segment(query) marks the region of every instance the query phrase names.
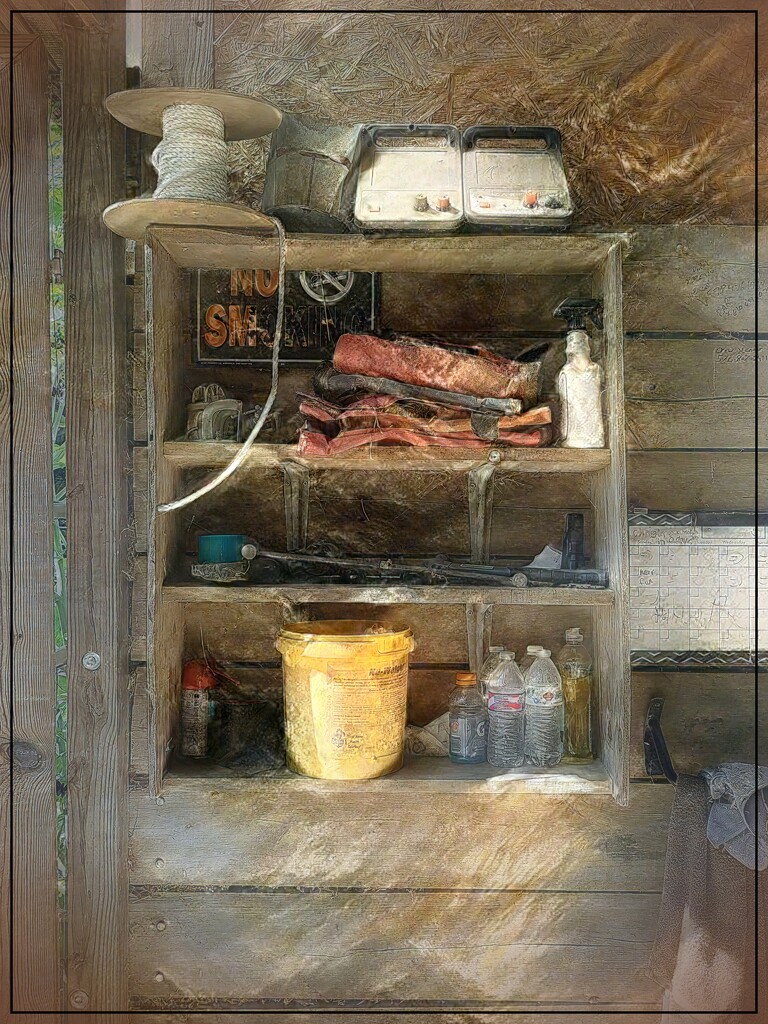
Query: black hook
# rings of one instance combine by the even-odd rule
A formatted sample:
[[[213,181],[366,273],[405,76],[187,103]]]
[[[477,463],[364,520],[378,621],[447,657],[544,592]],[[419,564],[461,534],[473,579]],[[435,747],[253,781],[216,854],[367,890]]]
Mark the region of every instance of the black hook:
[[[673,785],[677,783],[678,775],[673,765],[661,727],[661,715],[664,704],[664,698],[656,697],[650,700],[646,718],[643,742],[645,757],[645,768],[647,776],[654,777],[662,775]]]

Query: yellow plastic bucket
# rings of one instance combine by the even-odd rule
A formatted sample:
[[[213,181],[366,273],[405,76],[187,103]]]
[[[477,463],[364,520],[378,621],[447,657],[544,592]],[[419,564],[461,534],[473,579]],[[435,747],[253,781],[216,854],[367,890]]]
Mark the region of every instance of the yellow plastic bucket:
[[[370,621],[333,620],[289,624],[281,630],[276,645],[283,659],[287,764],[291,770],[313,778],[348,780],[376,778],[398,770],[403,762],[409,654],[415,645],[409,628]]]

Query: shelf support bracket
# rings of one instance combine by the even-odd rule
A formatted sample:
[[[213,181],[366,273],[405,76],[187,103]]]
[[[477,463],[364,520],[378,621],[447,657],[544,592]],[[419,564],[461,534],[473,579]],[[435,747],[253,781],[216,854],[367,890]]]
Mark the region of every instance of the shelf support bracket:
[[[467,643],[469,668],[471,672],[478,673],[485,659],[490,642],[491,635],[493,604],[476,603],[465,605],[466,615]]]
[[[477,563],[488,563],[490,559],[490,547],[493,505],[495,464],[487,463],[468,471],[468,492],[470,551],[471,562]]]
[[[305,548],[307,544],[310,479],[310,468],[288,459],[281,466],[283,474],[284,505],[286,534],[286,551],[296,551]]]

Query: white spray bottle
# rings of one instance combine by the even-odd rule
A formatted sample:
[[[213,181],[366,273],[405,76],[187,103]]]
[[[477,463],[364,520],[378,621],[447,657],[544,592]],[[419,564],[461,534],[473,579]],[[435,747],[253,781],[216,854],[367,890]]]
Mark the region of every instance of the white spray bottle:
[[[595,299],[567,299],[558,305],[552,316],[567,320],[566,347],[566,362],[557,376],[557,387],[560,403],[560,442],[563,447],[576,448],[601,448],[605,446],[605,441],[602,408],[603,374],[601,367],[591,359],[589,335],[586,328],[588,318],[599,328],[603,325],[601,304]]]

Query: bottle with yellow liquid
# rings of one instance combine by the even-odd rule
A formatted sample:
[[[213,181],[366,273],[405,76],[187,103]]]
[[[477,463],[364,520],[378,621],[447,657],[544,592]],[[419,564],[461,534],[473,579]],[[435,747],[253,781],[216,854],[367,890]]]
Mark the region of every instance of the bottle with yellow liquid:
[[[591,712],[593,681],[593,664],[591,655],[579,628],[568,628],[566,632],[566,642],[557,656],[556,663],[561,676],[564,702],[564,757],[569,760],[592,760]]]

